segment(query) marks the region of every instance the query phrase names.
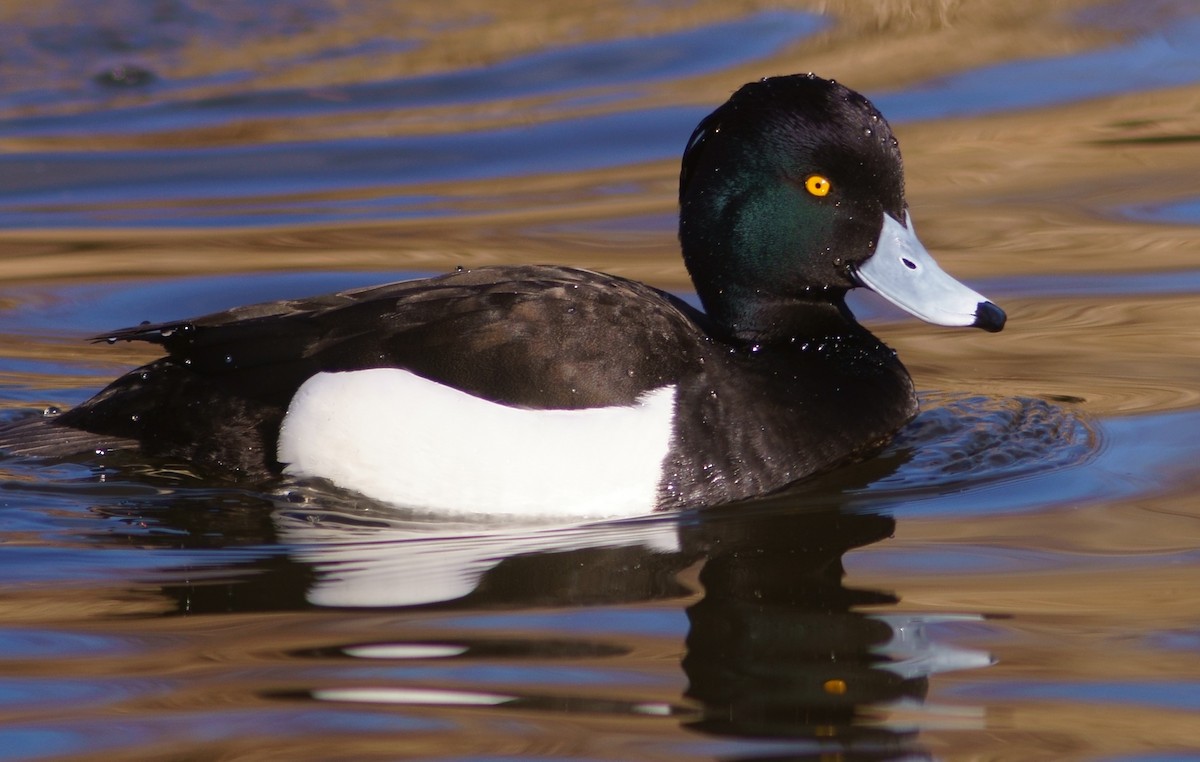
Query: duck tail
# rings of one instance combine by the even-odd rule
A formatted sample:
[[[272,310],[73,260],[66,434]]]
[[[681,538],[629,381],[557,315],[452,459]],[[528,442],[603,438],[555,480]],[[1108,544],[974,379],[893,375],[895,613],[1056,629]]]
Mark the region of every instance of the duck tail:
[[[91,454],[102,454],[115,450],[136,447],[138,443],[128,439],[90,432],[62,424],[55,415],[44,415],[27,416],[0,424],[0,454],[19,457],[48,458],[58,458]]]

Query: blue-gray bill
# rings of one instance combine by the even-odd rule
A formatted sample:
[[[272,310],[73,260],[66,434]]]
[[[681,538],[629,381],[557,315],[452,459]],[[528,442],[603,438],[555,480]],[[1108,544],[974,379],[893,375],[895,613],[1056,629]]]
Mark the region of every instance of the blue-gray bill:
[[[944,272],[918,239],[910,218],[906,217],[906,225],[885,212],[875,253],[856,268],[856,274],[860,283],[916,317],[936,325],[976,327],[992,332],[1000,331],[1004,326],[1007,316],[998,306]]]

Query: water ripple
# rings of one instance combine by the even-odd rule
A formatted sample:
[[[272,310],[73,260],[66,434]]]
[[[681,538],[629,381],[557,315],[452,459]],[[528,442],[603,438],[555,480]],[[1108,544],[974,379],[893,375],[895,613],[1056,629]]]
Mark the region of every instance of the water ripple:
[[[976,116],[1063,104],[1126,93],[1191,84],[1200,81],[1200,72],[1194,52],[1200,43],[1200,17],[1188,15],[1188,9],[1180,8],[1173,24],[1144,30],[1127,43],[1062,57],[1012,61],[926,81],[899,91],[873,95],[873,99],[883,112],[901,121]]]
[[[278,119],[292,120],[348,112],[376,112],[402,108],[409,111],[557,95],[554,111],[575,108],[600,96],[621,101],[644,94],[647,87],[657,82],[682,79],[731,68],[766,57],[827,25],[816,14],[771,10],[711,25],[644,38],[620,38],[548,49],[481,68],[455,69],[442,73],[391,80],[359,82],[331,88],[304,87],[268,90],[248,90],[242,87],[220,96],[192,99],[161,100],[123,108],[103,108],[81,114],[21,117],[0,124],[0,137],[93,136],[107,134],[144,134],[163,130],[192,129],[247,120]],[[527,108],[520,110],[525,120],[531,116]],[[543,100],[540,110],[549,110]]]

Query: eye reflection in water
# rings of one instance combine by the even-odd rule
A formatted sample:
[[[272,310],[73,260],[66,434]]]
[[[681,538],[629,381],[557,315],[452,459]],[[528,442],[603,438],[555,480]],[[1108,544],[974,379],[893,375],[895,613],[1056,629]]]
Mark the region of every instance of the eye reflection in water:
[[[844,748],[870,747],[881,751],[914,737],[916,732],[893,728],[871,716],[873,707],[924,700],[930,674],[991,664],[988,654],[941,645],[927,638],[926,625],[960,617],[862,613],[856,608],[897,603],[891,593],[845,587],[842,555],[850,549],[883,540],[892,534],[894,523],[890,516],[823,511],[763,517],[752,522],[710,527],[707,560],[700,574],[705,596],[688,609],[689,631],[683,667],[690,681],[687,696],[701,703],[701,715],[688,724],[699,730],[722,735],[814,739]]]

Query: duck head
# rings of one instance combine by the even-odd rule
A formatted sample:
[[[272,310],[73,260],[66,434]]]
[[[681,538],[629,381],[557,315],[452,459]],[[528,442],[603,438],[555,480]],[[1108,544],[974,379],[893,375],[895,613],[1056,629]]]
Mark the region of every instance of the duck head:
[[[1000,330],[1006,321],[1003,310],[943,272],[916,236],[905,200],[902,162],[897,140],[885,119],[865,97],[835,82],[810,75],[792,75],[747,84],[699,124],[685,149],[680,182],[680,236],[684,259],[707,312],[733,336],[757,341],[801,334],[829,321],[852,320],[843,300],[848,289],[865,286],[914,315],[934,324]]]

